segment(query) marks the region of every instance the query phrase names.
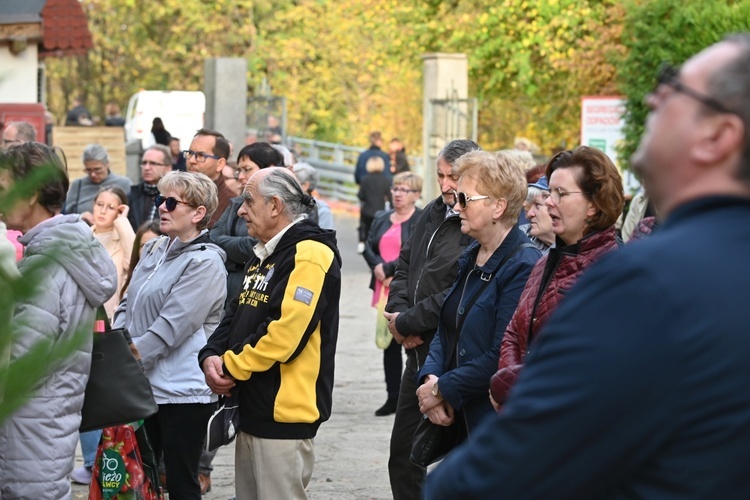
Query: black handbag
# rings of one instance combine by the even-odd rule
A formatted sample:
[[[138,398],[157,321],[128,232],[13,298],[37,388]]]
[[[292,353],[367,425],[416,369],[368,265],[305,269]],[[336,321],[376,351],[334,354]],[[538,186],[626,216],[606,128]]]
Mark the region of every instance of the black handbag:
[[[456,421],[448,426],[433,424],[425,414],[420,421],[413,436],[410,460],[414,464],[424,468],[440,460],[463,440],[468,434],[468,428],[462,412],[456,412]],[[457,334],[452,345],[449,367],[455,359],[459,335],[465,318],[476,300],[491,281],[492,275],[481,275],[482,284],[464,308],[464,313],[459,316],[456,327]],[[499,269],[516,253],[523,248],[535,248],[531,243],[525,243],[518,246],[503,259],[497,269]],[[462,420],[464,424],[464,430],[459,425],[458,420]]]
[[[430,421],[425,414],[417,427],[413,439],[412,449],[410,455],[410,461],[416,465],[425,468],[443,458],[462,441],[464,436],[456,422],[448,426],[437,425]]]
[[[219,400],[219,407],[210,418],[207,425],[207,430],[205,442],[205,451],[210,452],[224,445],[228,445],[235,439],[236,435],[239,431],[240,422],[239,403],[239,388],[235,387],[231,396],[221,396]]]
[[[133,422],[147,418],[159,411],[149,381],[145,374],[139,361],[133,354],[129,345],[130,336],[125,329],[111,329],[102,307],[97,314],[98,318],[104,317],[105,327],[104,332],[94,332],[91,368],[85,392],[80,431],[89,431]]]

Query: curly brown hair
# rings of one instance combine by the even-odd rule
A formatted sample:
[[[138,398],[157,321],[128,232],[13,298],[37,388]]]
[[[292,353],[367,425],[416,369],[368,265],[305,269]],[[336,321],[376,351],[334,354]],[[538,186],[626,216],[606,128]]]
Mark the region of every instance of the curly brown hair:
[[[545,174],[549,180],[552,174],[556,169],[579,167],[575,176],[576,181],[586,199],[593,203],[598,212],[590,219],[584,232],[584,236],[613,226],[622,212],[624,205],[624,198],[622,180],[620,174],[615,166],[605,153],[597,149],[585,146],[579,146],[573,150],[562,151],[553,156],[547,165]]]

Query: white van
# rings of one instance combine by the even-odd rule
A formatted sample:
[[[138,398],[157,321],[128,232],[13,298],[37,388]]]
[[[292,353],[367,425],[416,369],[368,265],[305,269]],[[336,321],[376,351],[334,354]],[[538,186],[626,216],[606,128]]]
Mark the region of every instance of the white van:
[[[154,140],[151,132],[152,122],[155,117],[161,118],[167,131],[173,136],[180,139],[180,150],[188,149],[194,135],[204,125],[205,99],[203,92],[197,91],[152,91],[142,90],[130,97],[126,117],[125,131],[127,142],[139,138],[144,149],[154,144]]]

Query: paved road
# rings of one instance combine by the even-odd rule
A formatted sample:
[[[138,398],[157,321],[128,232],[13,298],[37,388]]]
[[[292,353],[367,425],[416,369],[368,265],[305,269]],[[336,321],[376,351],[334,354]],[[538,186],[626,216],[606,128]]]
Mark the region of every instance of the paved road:
[[[338,500],[391,499],[387,470],[389,438],[394,416],[375,417],[373,412],[385,402],[386,396],[381,351],[374,344],[375,310],[370,306],[369,271],[362,257],[356,253],[356,234],[357,218],[348,212],[336,213],[339,247],[343,261],[342,272],[343,276],[339,336],[336,358],[336,378],[333,399],[333,411],[331,419],[322,425],[315,440],[316,463],[308,492],[310,500],[334,499]],[[217,499],[226,500],[234,495],[234,446],[220,448],[214,463],[212,491],[202,498],[208,500]],[[74,485],[74,499],[87,498],[87,487]],[[82,464],[80,455],[76,465]]]

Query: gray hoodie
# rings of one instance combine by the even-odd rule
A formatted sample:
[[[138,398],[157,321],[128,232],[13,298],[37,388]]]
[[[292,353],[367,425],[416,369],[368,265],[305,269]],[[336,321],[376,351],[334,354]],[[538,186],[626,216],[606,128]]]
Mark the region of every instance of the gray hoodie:
[[[117,276],[115,266],[105,249],[94,237],[89,227],[76,215],[59,215],[37,225],[18,240],[27,247],[19,268],[23,277],[28,278],[31,268],[40,265],[44,266],[37,276],[40,282],[32,298],[17,302],[13,318],[15,333],[11,356],[12,362],[25,354],[37,343],[44,340],[53,341],[52,347],[47,354],[48,374],[40,380],[27,403],[0,426],[0,496],[3,500],[19,498],[46,498],[65,499],[71,496],[69,475],[73,468],[85,388],[88,380],[93,335],[89,335],[81,346],[70,357],[56,361],[55,348],[80,332],[92,332],[95,310],[115,293]]]
[[[206,384],[203,372],[196,362],[198,353],[218,325],[226,295],[225,251],[209,241],[207,230],[203,230],[195,239],[185,242],[175,238],[171,243],[167,235],[150,241],[144,247],[141,259],[134,270],[128,290],[115,313],[114,325],[128,329],[141,355],[142,363],[151,384],[157,404],[209,403],[217,399]]]

